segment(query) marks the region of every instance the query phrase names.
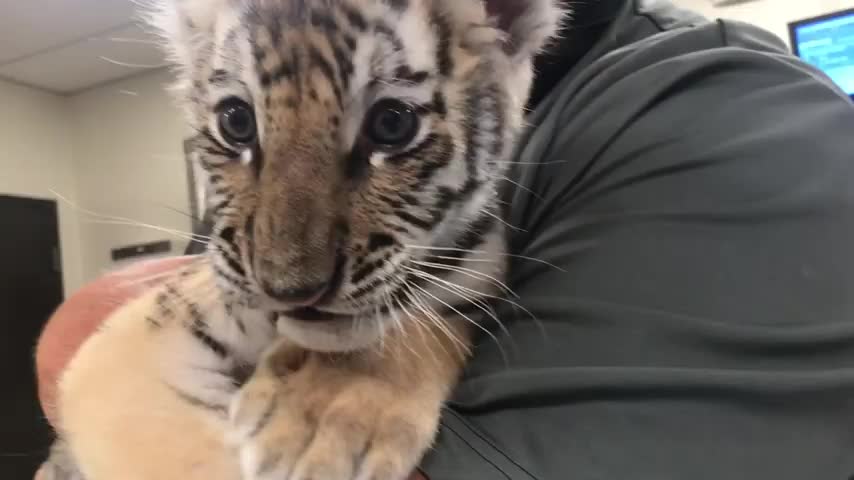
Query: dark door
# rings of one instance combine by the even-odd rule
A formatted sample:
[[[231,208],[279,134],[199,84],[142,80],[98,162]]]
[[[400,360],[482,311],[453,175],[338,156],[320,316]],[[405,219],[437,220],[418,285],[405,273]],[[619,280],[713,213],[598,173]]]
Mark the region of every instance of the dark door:
[[[0,479],[19,480],[31,480],[38,466],[45,457],[51,438],[50,430],[38,403],[34,369],[34,351],[37,338],[45,322],[62,300],[62,286],[56,204],[50,201],[0,195]]]

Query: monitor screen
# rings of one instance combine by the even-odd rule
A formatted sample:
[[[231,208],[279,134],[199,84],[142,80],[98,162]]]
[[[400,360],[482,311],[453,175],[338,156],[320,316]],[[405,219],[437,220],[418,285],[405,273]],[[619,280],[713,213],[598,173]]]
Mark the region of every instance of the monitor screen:
[[[826,73],[833,80],[849,95],[854,97],[854,9],[844,11],[791,23],[789,27],[792,46],[795,54]]]

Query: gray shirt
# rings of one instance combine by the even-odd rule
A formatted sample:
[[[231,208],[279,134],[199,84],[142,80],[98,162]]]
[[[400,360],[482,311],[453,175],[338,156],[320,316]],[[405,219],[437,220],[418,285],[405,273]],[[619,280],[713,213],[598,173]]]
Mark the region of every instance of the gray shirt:
[[[822,74],[789,55],[780,40],[752,26],[730,21],[711,22],[662,2],[636,1],[630,3],[596,47],[579,63],[529,118],[533,126],[520,146],[514,185],[509,190],[512,253],[548,261],[558,268],[514,257],[509,285],[519,294],[518,305],[496,304],[510,335],[494,327],[501,343],[485,337],[446,412],[437,444],[422,466],[431,480],[788,480],[846,480],[854,474],[854,104]]]

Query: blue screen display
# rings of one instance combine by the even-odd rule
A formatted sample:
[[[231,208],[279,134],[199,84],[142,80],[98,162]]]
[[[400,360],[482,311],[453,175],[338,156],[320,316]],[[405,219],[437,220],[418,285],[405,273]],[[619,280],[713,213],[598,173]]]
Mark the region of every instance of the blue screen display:
[[[847,93],[854,96],[854,11],[834,17],[801,24],[793,28],[793,40],[799,56],[809,63],[822,70],[836,82]]]

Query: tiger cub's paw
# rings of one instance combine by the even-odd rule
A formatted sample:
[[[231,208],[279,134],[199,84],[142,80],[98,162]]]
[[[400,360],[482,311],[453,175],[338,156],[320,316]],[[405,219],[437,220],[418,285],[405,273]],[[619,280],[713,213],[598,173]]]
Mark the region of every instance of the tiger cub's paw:
[[[78,468],[76,463],[65,445],[62,441],[56,441],[51,448],[49,457],[42,465],[36,478],[38,480],[85,480]]]
[[[236,397],[230,408],[232,438],[239,451],[244,480],[406,480],[432,441],[438,424],[440,406],[427,403],[412,390],[407,391],[388,382],[350,371],[309,356],[298,368],[281,377],[275,373],[277,369],[268,367],[272,359],[266,359],[255,374]]]

